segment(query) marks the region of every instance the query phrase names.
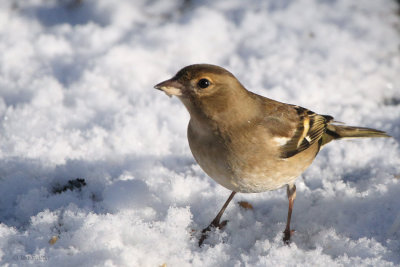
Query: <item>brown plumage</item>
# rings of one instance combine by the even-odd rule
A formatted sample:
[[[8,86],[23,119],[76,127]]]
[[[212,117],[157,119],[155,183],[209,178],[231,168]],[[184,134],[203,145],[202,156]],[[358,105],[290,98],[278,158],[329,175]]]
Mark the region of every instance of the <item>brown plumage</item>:
[[[317,114],[307,109],[298,106],[282,103],[250,92],[229,72],[221,67],[205,64],[189,65],[179,71],[174,77],[155,86],[169,95],[174,95],[178,97],[190,113],[190,121],[188,127],[188,138],[191,151],[197,162],[206,173],[217,182],[233,192],[218,215],[209,226],[203,230],[199,243],[200,246],[206,237],[206,233],[213,227],[221,227],[220,219],[226,207],[236,192],[250,193],[274,190],[286,185],[289,201],[289,207],[287,224],[284,234],[284,241],[288,244],[292,231],[290,227],[290,220],[293,203],[296,194],[294,182],[297,177],[310,165],[322,146],[335,139],[350,137],[389,137],[385,132],[368,128],[353,127],[336,124],[331,116]]]

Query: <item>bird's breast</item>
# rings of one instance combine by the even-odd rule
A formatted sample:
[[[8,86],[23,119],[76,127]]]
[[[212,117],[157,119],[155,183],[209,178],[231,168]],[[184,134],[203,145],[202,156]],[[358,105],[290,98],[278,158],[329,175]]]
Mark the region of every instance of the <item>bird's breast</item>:
[[[205,126],[199,129],[197,125],[189,123],[188,130],[188,139],[190,148],[196,161],[207,174],[218,183],[232,191],[241,192],[260,192],[270,190],[274,190],[294,181],[310,164],[315,154],[310,153],[310,157],[280,159],[278,148],[267,140],[273,140],[267,136],[270,135],[261,128],[247,129],[240,129],[225,131]]]
[[[229,150],[226,141],[218,134],[213,130],[206,127],[199,128],[190,123],[189,122],[188,131],[188,140],[191,151],[196,161],[205,172],[218,183],[229,189],[232,189],[231,178],[234,174],[229,159]]]

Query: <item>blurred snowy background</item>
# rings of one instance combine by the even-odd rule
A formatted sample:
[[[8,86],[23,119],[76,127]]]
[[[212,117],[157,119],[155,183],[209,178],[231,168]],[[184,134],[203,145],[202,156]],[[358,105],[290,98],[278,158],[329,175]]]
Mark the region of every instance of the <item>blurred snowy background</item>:
[[[166,1],[80,0],[9,0],[0,2],[0,262],[3,266],[22,266],[32,264],[43,266],[208,266],[367,266],[383,266],[400,265],[400,67],[400,20],[398,3],[392,0],[362,1],[333,0],[235,1],[180,0]],[[296,231],[291,246],[285,246],[281,240],[287,213],[286,189],[258,194],[237,194],[223,218],[230,220],[225,230],[213,232],[202,249],[197,246],[198,231],[208,225],[230,193],[207,177],[194,162],[187,143],[186,128],[189,117],[182,104],[152,88],[155,84],[174,75],[181,68],[192,63],[213,63],[229,69],[250,90],[280,101],[301,105],[319,113],[333,115],[338,121],[385,130],[395,138],[342,141],[329,144],[319,155],[314,163],[297,181],[298,190],[293,217],[293,226]],[[245,210],[238,205],[238,201],[249,201],[255,208]]]

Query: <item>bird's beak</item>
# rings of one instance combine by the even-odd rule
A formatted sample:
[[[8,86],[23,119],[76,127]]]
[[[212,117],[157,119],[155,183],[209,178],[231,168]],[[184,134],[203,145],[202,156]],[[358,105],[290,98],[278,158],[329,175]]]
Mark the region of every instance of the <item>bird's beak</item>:
[[[183,87],[182,84],[172,78],[172,79],[167,80],[160,83],[154,86],[154,88],[165,92],[170,97],[174,95],[177,96],[181,96]]]

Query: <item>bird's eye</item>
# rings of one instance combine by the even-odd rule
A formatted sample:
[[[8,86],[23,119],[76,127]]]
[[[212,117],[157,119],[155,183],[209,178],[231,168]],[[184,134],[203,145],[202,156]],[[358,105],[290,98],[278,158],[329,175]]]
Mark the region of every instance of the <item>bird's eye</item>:
[[[203,89],[208,87],[210,85],[210,81],[207,79],[203,79],[205,78],[201,79],[200,79],[198,83],[198,86]]]

